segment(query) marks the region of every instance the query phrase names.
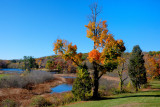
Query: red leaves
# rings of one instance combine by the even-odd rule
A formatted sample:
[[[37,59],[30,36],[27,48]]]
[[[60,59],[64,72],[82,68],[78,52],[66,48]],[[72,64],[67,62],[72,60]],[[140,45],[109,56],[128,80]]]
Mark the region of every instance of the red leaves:
[[[92,62],[94,61],[99,62],[101,54],[98,50],[95,49],[93,50],[90,52],[89,51],[88,58],[91,63]]]

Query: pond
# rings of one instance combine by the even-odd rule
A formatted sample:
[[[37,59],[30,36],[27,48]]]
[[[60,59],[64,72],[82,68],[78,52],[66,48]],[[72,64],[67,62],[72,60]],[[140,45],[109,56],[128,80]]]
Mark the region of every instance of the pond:
[[[24,72],[24,70],[16,68],[6,68],[4,69],[0,69],[0,71],[5,71],[4,74],[6,74],[15,73],[20,74]],[[30,70],[33,71],[37,71],[39,70]],[[44,71],[40,70],[40,71],[45,72],[47,71]]]
[[[50,89],[52,90],[51,94],[54,93],[60,93],[68,91],[71,91],[72,89],[72,85],[68,84],[63,84],[59,85]]]
[[[5,74],[12,73],[18,73],[19,74],[23,72],[23,70],[22,69],[10,68],[6,68],[4,69],[0,69],[0,71],[6,71],[4,72]]]
[[[52,91],[51,94],[54,93],[60,93],[70,91],[72,90],[72,86],[74,81],[76,77],[72,77],[64,76],[65,77],[62,77],[66,79],[66,83],[65,84],[61,84],[55,87],[51,88]]]

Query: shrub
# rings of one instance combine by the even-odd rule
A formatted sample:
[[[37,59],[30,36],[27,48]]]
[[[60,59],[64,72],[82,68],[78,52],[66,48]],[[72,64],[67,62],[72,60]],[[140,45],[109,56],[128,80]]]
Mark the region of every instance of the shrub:
[[[42,71],[32,71],[32,72],[27,74],[24,76],[17,75],[13,75],[8,77],[6,76],[1,78],[0,83],[0,88],[8,88],[12,87],[17,88],[23,88],[27,86],[25,85],[31,84],[35,84],[42,83],[49,80],[53,79],[53,75],[51,73]]]
[[[127,86],[128,89],[131,89],[132,87],[131,81],[130,80]]]
[[[43,97],[41,96],[35,96],[37,97],[33,97],[31,100],[31,105],[38,107],[49,106],[52,104]]]
[[[79,68],[77,75],[78,73],[78,75],[74,82],[72,92],[77,99],[85,100],[89,93],[90,94],[91,93],[92,83],[92,81],[90,77],[89,73],[86,69],[82,68],[80,70]]]
[[[24,80],[24,78],[18,75],[14,75],[7,77],[8,76],[1,78],[0,83],[0,88],[8,88],[12,87],[17,88],[15,87],[21,88],[27,84],[27,81]]]
[[[25,80],[26,80],[30,83],[36,84],[45,82],[46,81],[53,79],[53,75],[51,73],[43,71],[35,71],[33,72],[32,72],[25,76]]]
[[[3,100],[1,104],[1,107],[16,107],[16,103],[12,100],[8,99],[4,100]]]
[[[66,92],[62,93],[55,93],[47,97],[46,100],[47,100],[52,103],[51,107],[55,107],[66,104],[70,104],[69,103],[77,101],[77,99],[75,99],[74,95],[70,92]]]
[[[71,102],[75,101],[75,99],[72,93],[65,93],[63,99],[64,97],[63,101],[64,99],[63,104],[67,104]]]

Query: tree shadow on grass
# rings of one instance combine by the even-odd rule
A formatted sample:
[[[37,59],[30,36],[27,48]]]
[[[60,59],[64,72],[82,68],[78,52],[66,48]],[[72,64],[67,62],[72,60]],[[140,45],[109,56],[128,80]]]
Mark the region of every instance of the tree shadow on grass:
[[[136,97],[160,97],[160,95],[133,95],[129,96],[118,97],[115,99],[123,98]]]
[[[109,100],[116,99],[125,98],[138,97],[160,97],[160,95],[131,95],[127,96],[128,95],[121,97],[102,97],[95,99],[90,99],[90,101],[94,101],[105,100]]]

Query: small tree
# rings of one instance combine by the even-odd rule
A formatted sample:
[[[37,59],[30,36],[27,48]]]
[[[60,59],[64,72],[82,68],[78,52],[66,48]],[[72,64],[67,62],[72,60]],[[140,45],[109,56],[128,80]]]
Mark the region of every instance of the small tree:
[[[139,46],[140,45],[136,45],[136,47],[135,45],[132,51],[132,53],[130,57],[128,69],[129,75],[134,86],[135,86],[136,90],[136,93],[140,87],[141,84],[143,84],[147,83],[146,72],[145,65],[144,67],[144,62],[145,62],[143,58],[144,54],[143,56],[142,51]]]
[[[90,75],[89,77],[89,73],[85,67],[81,68],[78,69],[77,77],[73,85],[73,87],[72,92],[77,99],[85,100],[87,96],[87,95],[91,93],[92,85],[92,81]]]
[[[31,71],[32,68],[38,68],[35,60],[32,56],[24,56],[24,61],[23,59],[24,64],[24,68],[22,69],[26,70]]]
[[[118,58],[118,60],[119,64],[117,68],[119,77],[120,79],[119,86],[120,84],[120,90],[122,93],[123,89],[124,82],[128,77],[127,75],[124,79],[123,73],[125,72],[127,63],[126,60],[127,60],[124,56],[124,52],[121,56],[121,57]]]

